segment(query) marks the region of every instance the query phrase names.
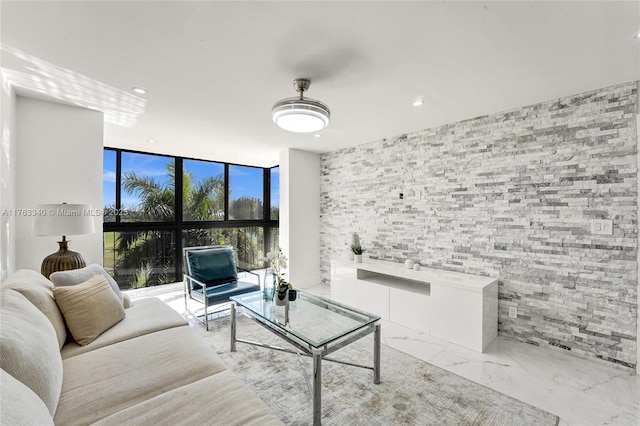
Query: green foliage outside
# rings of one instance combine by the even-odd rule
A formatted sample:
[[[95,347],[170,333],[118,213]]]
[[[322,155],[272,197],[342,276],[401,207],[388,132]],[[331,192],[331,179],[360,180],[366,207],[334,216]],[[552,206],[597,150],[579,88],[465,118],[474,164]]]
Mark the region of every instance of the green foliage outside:
[[[169,283],[182,280],[175,276],[176,268],[174,264],[176,244],[174,231],[144,230],[146,231],[108,232],[104,233],[104,266],[111,273],[122,288],[136,288]],[[129,209],[126,216],[121,219],[127,222],[162,222],[175,220],[175,168],[173,163],[168,163],[166,177],[157,180],[148,176],[141,176],[134,172],[125,173],[123,177],[123,193],[137,197],[140,203],[134,210]],[[200,228],[184,230],[181,236],[184,247],[219,244],[229,244],[235,248],[239,263],[245,269],[254,269],[262,266],[258,259],[263,257],[264,237],[262,227],[239,227],[235,228]],[[224,211],[224,175],[213,176],[194,182],[193,175],[185,170],[183,174],[183,215],[185,221],[221,220],[220,213]],[[260,199],[248,197],[240,197],[229,206],[229,219],[262,219],[263,204]]]
[[[271,208],[270,219],[273,220],[279,220],[279,207],[273,206]]]

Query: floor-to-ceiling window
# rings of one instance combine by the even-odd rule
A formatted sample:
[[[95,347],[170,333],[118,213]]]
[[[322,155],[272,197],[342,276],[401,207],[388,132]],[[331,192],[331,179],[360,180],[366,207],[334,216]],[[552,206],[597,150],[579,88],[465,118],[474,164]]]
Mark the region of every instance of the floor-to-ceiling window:
[[[278,247],[278,204],[279,168],[262,168],[105,148],[103,178],[104,216],[104,265],[123,289],[172,283],[182,279],[182,248],[216,244],[232,244],[243,269],[254,269],[262,267],[261,259],[265,253]]]

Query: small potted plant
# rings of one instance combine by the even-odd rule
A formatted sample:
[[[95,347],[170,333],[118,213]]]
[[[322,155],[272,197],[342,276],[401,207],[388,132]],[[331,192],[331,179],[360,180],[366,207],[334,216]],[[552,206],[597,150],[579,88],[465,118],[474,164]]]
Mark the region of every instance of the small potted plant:
[[[355,264],[356,263],[362,263],[362,255],[366,250],[366,248],[365,248],[358,243],[353,243],[355,244],[351,244],[350,248],[354,255]]]

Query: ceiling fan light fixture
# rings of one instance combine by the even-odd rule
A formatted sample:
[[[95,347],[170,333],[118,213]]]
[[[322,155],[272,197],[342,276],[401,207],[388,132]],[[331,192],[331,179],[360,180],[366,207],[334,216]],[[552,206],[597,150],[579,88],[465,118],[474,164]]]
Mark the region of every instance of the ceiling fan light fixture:
[[[299,97],[283,99],[275,104],[272,109],[272,119],[278,126],[285,130],[293,132],[304,133],[315,132],[323,129],[329,124],[330,116],[329,108],[323,103],[319,101],[303,97],[303,92],[309,89],[310,80],[306,79],[296,79],[293,83],[295,89],[300,93]]]

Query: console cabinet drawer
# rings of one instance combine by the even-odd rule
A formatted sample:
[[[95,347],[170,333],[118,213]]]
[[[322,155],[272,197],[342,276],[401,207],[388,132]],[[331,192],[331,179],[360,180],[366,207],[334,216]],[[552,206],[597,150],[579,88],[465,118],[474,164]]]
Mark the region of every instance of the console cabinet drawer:
[[[429,324],[430,312],[430,296],[400,289],[394,288],[390,288],[390,301],[389,305],[390,311],[389,320],[393,322],[407,327],[416,330],[429,334],[430,330]]]
[[[367,281],[357,280],[356,285],[357,303],[355,306],[368,312],[378,315],[385,320],[389,320],[389,288],[383,285],[372,283]]]

